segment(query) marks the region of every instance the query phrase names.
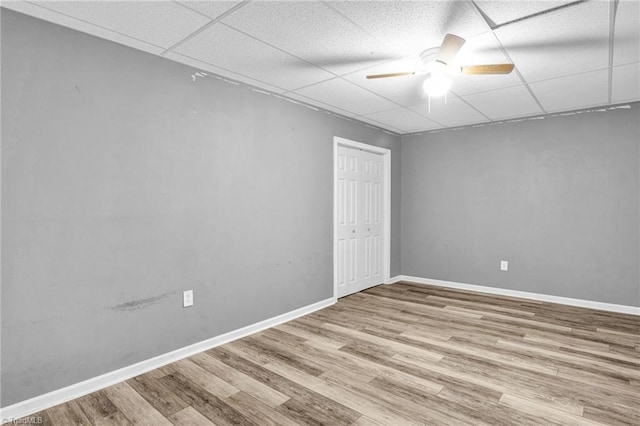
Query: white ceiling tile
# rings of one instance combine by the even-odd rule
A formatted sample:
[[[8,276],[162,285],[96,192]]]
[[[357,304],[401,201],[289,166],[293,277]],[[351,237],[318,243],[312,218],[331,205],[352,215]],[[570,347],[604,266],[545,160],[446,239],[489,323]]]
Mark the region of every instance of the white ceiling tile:
[[[213,19],[217,18],[237,5],[243,1],[224,1],[220,0],[212,1],[207,1],[197,0],[195,1],[179,1],[179,3],[189,8],[196,10],[201,13]]]
[[[454,63],[457,65],[469,65],[495,63],[507,63],[508,59],[501,49],[496,37],[490,30],[472,37],[468,37],[456,57]]]
[[[488,26],[469,2],[455,1],[334,1],[327,3],[336,9],[370,33],[391,45],[394,52],[402,56],[412,54],[417,54],[426,49],[441,45],[445,33],[453,33],[462,37],[467,37],[489,30]]]
[[[320,2],[265,1],[250,3],[222,20],[223,22],[264,41],[337,74],[343,74],[361,69],[371,64],[399,56],[387,46]]]
[[[538,82],[530,84],[530,87],[544,108],[549,112],[582,108],[597,105],[605,105],[608,101],[608,79],[609,71],[607,67],[606,69],[562,77]]]
[[[496,120],[538,114],[543,112],[539,107],[524,85],[500,89],[464,96],[464,99],[491,119]]]
[[[348,117],[353,117],[357,115],[355,113],[338,108],[332,105],[329,105],[314,99],[309,98],[305,96],[292,92],[288,92],[285,97],[307,104],[321,108]]]
[[[411,110],[404,108],[397,108],[395,109],[366,115],[362,118],[368,118],[377,122],[402,130],[403,133],[409,133],[436,129],[442,127],[442,126]]]
[[[41,6],[107,29],[162,47],[167,48],[178,42],[211,20],[176,3],[168,2],[130,2],[122,1],[118,2],[93,0],[95,1],[44,1],[35,3]]]
[[[614,51],[613,64],[618,65],[640,61],[640,1],[635,1],[623,0],[618,3],[618,7],[616,15],[615,26]]]
[[[609,2],[591,1],[579,5],[496,29],[496,34],[512,59],[519,71],[528,82],[536,81],[608,67]]]
[[[300,60],[224,25],[215,24],[175,49],[176,52],[255,79],[276,86],[291,90],[334,77],[330,73]]]
[[[353,113],[357,115],[362,115],[389,109],[397,107],[397,105],[377,95],[371,93],[340,78],[336,78],[331,80],[316,84],[296,91],[297,93],[310,98],[342,109]]]
[[[613,68],[612,95],[612,103],[630,101],[640,101],[640,62],[619,66]]]
[[[451,89],[455,94],[462,96],[469,94],[509,87],[517,86],[523,83],[515,72],[511,73],[506,75],[459,75],[454,77]]]
[[[164,48],[129,37],[121,34],[77,19],[45,8],[32,3],[28,3],[24,1],[3,1],[1,6],[9,9],[41,19],[53,23],[92,35],[140,50],[154,54],[160,54]]]
[[[233,81],[243,83],[276,93],[283,93],[285,89],[270,85],[261,81],[217,67],[213,65],[174,52],[170,52],[164,56],[168,59],[196,68],[198,70],[206,71]],[[192,78],[190,73],[188,78]]]
[[[572,2],[570,1],[550,1],[546,0],[528,1],[493,1],[479,0],[475,2],[485,14],[496,24],[502,24],[510,21],[554,8]]]
[[[411,109],[432,120],[442,124],[447,127],[488,121],[488,119],[459,98],[453,97],[449,97],[445,100],[443,96],[442,98],[431,98],[430,107],[426,101],[423,104],[414,106]]]

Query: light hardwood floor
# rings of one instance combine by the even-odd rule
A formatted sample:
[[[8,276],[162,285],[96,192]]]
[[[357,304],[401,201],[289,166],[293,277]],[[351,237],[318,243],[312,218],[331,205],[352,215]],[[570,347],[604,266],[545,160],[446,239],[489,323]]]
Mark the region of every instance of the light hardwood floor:
[[[405,283],[378,287],[339,300],[338,304],[279,326],[189,358],[40,413],[44,425],[171,425],[251,424],[264,425],[332,425],[573,424],[640,424],[640,317],[490,295]]]

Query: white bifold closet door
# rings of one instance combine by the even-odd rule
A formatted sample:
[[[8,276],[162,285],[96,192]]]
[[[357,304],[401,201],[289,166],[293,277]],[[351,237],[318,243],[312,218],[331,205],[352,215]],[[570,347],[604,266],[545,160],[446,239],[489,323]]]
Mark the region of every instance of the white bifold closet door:
[[[383,229],[383,185],[384,179],[383,156],[358,149],[338,146],[337,162],[337,272],[338,298],[383,283],[382,269]]]

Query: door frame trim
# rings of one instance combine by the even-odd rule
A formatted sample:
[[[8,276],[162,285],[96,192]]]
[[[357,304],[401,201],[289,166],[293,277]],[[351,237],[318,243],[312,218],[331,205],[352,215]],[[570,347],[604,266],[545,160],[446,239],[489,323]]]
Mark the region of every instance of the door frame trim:
[[[384,181],[383,186],[383,233],[382,268],[382,274],[383,284],[387,284],[391,282],[390,276],[391,250],[391,150],[386,148],[379,147],[335,136],[333,139],[333,244],[333,294],[334,298],[338,298],[337,237],[337,221],[338,217],[337,206],[337,177],[338,173],[337,166],[337,148],[340,146],[359,149],[383,156]]]

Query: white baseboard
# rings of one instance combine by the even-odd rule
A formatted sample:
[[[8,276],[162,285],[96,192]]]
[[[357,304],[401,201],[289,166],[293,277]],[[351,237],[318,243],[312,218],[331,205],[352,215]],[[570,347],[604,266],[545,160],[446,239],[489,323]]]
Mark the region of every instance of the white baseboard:
[[[332,297],[304,307],[244,327],[164,354],[152,358],[63,388],[5,407],[0,409],[0,424],[13,419],[21,418],[54,406],[99,390],[179,360],[280,324],[308,314],[336,303],[336,298]]]
[[[396,283],[402,281],[443,287],[457,289],[472,291],[483,293],[514,297],[533,300],[601,310],[634,315],[640,315],[640,307],[614,304],[578,299],[549,295],[506,289],[454,282],[410,276],[403,275],[399,275],[391,278],[390,283]]]

